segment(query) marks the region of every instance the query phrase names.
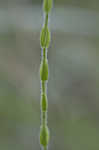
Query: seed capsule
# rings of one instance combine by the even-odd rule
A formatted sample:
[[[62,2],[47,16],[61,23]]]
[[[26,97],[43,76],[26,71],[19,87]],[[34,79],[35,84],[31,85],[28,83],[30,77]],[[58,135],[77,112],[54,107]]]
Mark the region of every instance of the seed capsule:
[[[47,126],[41,126],[40,133],[40,144],[45,147],[46,146],[48,145],[49,139],[49,131]]]
[[[44,111],[46,111],[48,106],[47,101],[47,96],[44,94],[42,94],[41,99],[41,103],[42,111],[46,112]]]
[[[44,6],[44,10],[47,14],[48,13],[51,11],[52,5],[52,0],[44,0],[44,4],[43,8]]]
[[[40,71],[40,77],[42,81],[44,81],[48,80],[48,64],[46,59],[41,62]]]
[[[43,27],[40,35],[40,43],[42,48],[45,48],[43,47],[48,48],[49,47],[50,41],[50,33],[48,27]]]

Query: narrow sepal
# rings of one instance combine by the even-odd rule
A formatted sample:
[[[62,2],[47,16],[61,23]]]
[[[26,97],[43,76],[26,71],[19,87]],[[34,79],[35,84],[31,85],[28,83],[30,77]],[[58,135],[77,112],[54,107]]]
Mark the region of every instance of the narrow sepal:
[[[44,4],[43,7],[45,12],[48,13],[51,11],[52,5],[52,0],[44,0]]]
[[[47,126],[41,126],[40,131],[40,144],[45,147],[46,146],[48,145],[49,139],[49,131]]]
[[[50,33],[48,27],[43,27],[41,31],[40,38],[40,43],[42,48],[48,48],[50,43]]]
[[[44,60],[42,60],[40,67],[40,77],[42,81],[44,81],[48,80],[48,64],[46,59]]]

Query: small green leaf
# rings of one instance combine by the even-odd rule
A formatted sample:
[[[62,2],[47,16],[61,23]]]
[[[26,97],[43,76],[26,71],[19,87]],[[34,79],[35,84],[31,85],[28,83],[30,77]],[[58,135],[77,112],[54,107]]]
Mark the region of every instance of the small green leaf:
[[[44,0],[44,4],[43,7],[45,12],[48,13],[51,11],[52,5],[52,0]]]
[[[48,48],[49,47],[50,41],[50,33],[48,27],[43,27],[40,35],[40,43],[42,48],[45,48],[43,47]]]
[[[49,139],[49,131],[47,126],[41,126],[40,131],[40,144],[45,147],[46,146],[48,145]]]
[[[44,81],[48,80],[48,64],[46,59],[44,60],[42,60],[40,68],[40,77],[42,81]]]
[[[48,104],[47,101],[47,96],[44,94],[42,94],[41,99],[41,103],[42,111],[47,111]]]

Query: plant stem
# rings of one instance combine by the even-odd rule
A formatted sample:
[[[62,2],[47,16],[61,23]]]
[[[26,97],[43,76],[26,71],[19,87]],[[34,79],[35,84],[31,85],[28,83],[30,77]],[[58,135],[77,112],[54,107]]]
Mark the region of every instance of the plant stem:
[[[47,150],[47,147],[44,147],[44,150]]]
[[[40,142],[43,147],[43,150],[47,150],[48,149],[49,133],[47,125],[47,102],[48,104],[47,99],[47,88],[48,72],[48,68],[47,53],[47,49],[49,45],[50,41],[50,33],[48,27],[49,11],[50,13],[51,8],[52,0],[44,0],[44,15],[45,13],[44,27],[42,28],[41,35],[41,42],[40,40],[42,51],[43,49],[43,56],[41,55],[42,56],[41,60],[41,64],[42,64],[40,69],[41,71],[40,70],[41,84],[41,123],[40,138]]]

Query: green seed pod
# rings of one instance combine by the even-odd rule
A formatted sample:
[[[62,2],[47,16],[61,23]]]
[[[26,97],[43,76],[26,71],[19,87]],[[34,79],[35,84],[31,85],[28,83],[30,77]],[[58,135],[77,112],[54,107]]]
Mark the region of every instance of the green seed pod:
[[[46,146],[48,145],[49,139],[49,131],[47,126],[41,126],[40,133],[40,144],[45,147]]]
[[[47,96],[44,94],[42,94],[41,99],[41,105],[42,111],[47,111],[48,104],[47,101]]]
[[[41,62],[40,71],[40,77],[42,81],[44,81],[48,80],[48,64],[46,59],[45,59]]]
[[[42,48],[45,48],[43,47],[48,48],[49,47],[50,41],[50,33],[48,27],[43,27],[40,35],[40,43]]]
[[[44,0],[44,3],[43,8],[46,13],[49,13],[51,11],[52,5],[52,0]]]

